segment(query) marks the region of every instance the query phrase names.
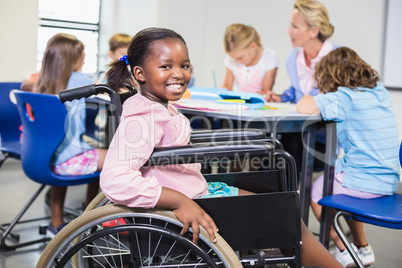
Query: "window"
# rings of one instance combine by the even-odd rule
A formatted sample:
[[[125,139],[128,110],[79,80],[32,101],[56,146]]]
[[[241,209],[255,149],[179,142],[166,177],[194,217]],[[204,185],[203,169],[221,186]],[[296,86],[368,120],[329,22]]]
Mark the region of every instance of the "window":
[[[43,0],[39,0],[39,13],[40,25],[38,31],[38,41],[37,46],[38,50],[37,59],[37,70],[40,70],[43,56],[48,40],[56,34],[62,32],[74,35],[85,44],[85,62],[82,72],[93,74],[97,72],[98,62],[98,51],[99,29],[100,0]]]

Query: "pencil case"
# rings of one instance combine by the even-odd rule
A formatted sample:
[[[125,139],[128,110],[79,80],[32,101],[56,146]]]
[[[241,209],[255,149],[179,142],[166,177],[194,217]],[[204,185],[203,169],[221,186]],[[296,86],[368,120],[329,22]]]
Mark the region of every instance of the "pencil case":
[[[263,108],[265,104],[265,100],[263,96],[257,93],[243,92],[237,92],[224,90],[222,91],[218,91],[217,93],[221,98],[221,100],[216,100],[220,102],[236,103],[240,103],[249,107],[247,109],[254,110]]]

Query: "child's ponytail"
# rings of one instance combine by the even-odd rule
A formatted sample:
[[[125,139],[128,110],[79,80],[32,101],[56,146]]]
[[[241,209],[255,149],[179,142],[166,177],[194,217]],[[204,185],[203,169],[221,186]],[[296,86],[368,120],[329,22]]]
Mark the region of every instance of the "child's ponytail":
[[[109,64],[110,70],[106,73],[106,77],[108,85],[113,88],[116,92],[120,92],[121,89],[127,87],[127,85],[134,87],[135,87],[133,79],[134,79],[128,64],[127,56],[124,57],[119,60],[116,60]]]

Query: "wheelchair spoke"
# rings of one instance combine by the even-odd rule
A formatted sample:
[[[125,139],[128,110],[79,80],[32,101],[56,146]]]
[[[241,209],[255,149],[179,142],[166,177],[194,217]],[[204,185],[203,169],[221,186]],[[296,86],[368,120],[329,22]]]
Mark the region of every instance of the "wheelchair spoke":
[[[169,250],[165,256],[162,261],[162,263],[164,263],[169,255],[170,252],[176,243],[176,242],[175,240],[172,246],[171,246]]]
[[[181,265],[183,265],[184,262],[188,257],[191,251],[190,249],[184,257],[180,264]]]
[[[121,255],[130,254],[130,251],[126,250],[127,251],[123,251],[119,249],[114,249],[115,250],[114,254],[112,251],[114,250],[111,248],[101,247],[98,248],[103,248],[108,250],[111,252],[108,254],[104,254],[96,255],[92,254],[87,256],[87,257],[84,256],[83,258],[93,257],[106,256],[110,256]]]
[[[109,267],[118,267],[116,263],[114,258],[111,258],[113,262],[113,264],[110,263],[107,257],[108,257],[128,255],[131,253],[128,251],[122,251],[119,249],[115,249],[108,247],[104,247],[93,245],[95,246],[87,245],[88,248],[95,248],[98,250],[98,254],[91,254],[87,251],[84,249],[79,250],[86,255],[81,256],[84,260],[89,258],[96,262],[103,267],[104,267],[100,261],[97,259],[103,259],[108,265],[109,263]],[[103,254],[102,249],[109,251],[109,253],[104,253]]]
[[[108,242],[110,241],[106,241],[107,246],[108,244],[108,248],[109,254],[111,254],[113,249],[109,246],[109,245],[113,244]],[[120,247],[121,243],[118,243],[118,251],[116,252],[121,252],[121,248]],[[116,262],[114,258],[112,258],[113,262],[115,267],[117,267]],[[127,251],[127,254],[129,254],[129,251]],[[119,235],[118,233],[117,235]],[[121,257],[121,254],[120,255]]]

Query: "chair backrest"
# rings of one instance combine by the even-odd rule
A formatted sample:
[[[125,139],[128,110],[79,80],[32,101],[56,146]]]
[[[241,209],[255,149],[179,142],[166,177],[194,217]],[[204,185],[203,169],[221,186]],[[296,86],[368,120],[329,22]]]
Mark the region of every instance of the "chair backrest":
[[[66,107],[61,103],[59,98],[55,95],[41,94],[21,91],[15,93],[17,101],[17,105],[23,127],[23,136],[21,142],[21,157],[23,169],[26,175],[31,179],[39,183],[58,186],[66,186],[89,183],[97,179],[98,174],[100,173],[80,176],[61,176],[53,173],[50,166],[51,161],[55,151],[64,138],[68,126],[65,120],[67,113]]]
[[[14,88],[19,90],[21,86],[21,82],[1,82],[0,85],[0,145],[0,150],[5,151],[14,155],[17,156],[20,154],[20,147],[19,141],[21,132],[19,129],[21,123],[17,108],[15,104],[11,102],[10,97],[10,93]]]
[[[399,159],[401,167],[402,167],[402,142],[401,142],[399,155]]]

